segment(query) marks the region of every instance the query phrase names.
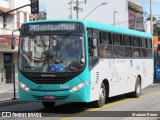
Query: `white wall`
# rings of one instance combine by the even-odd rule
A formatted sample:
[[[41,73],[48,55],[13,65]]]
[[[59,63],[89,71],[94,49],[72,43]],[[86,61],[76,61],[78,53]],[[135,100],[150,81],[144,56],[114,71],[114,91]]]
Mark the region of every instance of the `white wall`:
[[[87,0],[87,4],[82,3],[81,2],[80,7],[84,9],[83,10],[82,12],[79,12],[79,19],[83,19],[87,14],[99,5],[103,3],[103,2],[107,2],[108,4],[101,6],[94,10],[86,19],[87,20],[98,22],[106,24],[113,24],[113,15],[115,10],[119,12],[114,16],[116,16],[116,20],[115,22],[117,23],[116,26],[125,27],[123,28],[128,28],[128,0]],[[47,19],[68,19],[70,14],[69,6],[68,3],[70,0],[54,0],[50,1],[47,1],[46,3],[47,15]],[[74,9],[73,12],[73,18],[76,19],[76,15]],[[85,0],[79,0],[79,2],[83,1]],[[74,0],[75,3],[76,0]],[[75,4],[72,5],[75,6]]]
[[[27,4],[30,4],[30,0],[13,0],[14,2],[14,8],[17,8]],[[30,7],[28,7],[30,6],[26,7],[20,9],[24,11],[30,12]]]
[[[3,18],[4,17],[0,16],[0,34],[11,34],[11,32],[12,30],[17,28],[17,15],[10,15],[9,13],[7,20],[7,27],[5,28],[3,28]],[[0,0],[0,6],[11,9],[11,10],[22,6],[25,5],[30,4],[30,0],[7,0],[9,1],[4,0]],[[29,21],[30,6],[29,6],[22,8],[17,11],[20,11],[20,23],[22,24],[24,21],[24,13],[27,13],[27,21]],[[17,12],[15,11],[14,11],[15,13]]]
[[[14,15],[8,15],[7,20],[7,28],[13,29],[15,24],[14,17]]]
[[[4,0],[0,0],[0,6],[4,7],[9,8],[9,6],[8,1]]]
[[[20,13],[20,23],[22,24],[24,21],[24,13],[28,13],[27,16],[27,21],[29,21],[29,14],[31,11],[29,6],[19,9]],[[14,1],[14,8],[16,8],[20,7],[24,5],[30,4],[30,0],[11,0]],[[14,19],[15,23],[17,23],[17,19],[16,14]],[[17,24],[15,24],[15,28],[17,28]]]
[[[150,21],[145,21],[144,26],[145,32],[150,33]]]

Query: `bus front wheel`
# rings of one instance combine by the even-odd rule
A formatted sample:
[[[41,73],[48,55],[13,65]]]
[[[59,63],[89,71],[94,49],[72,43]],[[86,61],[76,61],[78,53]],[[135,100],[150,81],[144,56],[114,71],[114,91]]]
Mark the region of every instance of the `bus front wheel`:
[[[45,108],[50,109],[54,107],[55,106],[55,102],[42,102],[42,104]]]
[[[93,102],[94,107],[101,107],[105,105],[106,97],[106,92],[105,85],[106,84],[102,83],[99,94],[99,99],[98,100]]]

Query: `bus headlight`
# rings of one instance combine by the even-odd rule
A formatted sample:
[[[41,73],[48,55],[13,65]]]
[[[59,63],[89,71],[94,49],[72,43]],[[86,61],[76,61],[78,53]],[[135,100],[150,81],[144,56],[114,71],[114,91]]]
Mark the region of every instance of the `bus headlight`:
[[[84,87],[87,83],[86,80],[85,82],[81,82],[81,83],[75,86],[71,89],[70,90],[71,92],[75,92],[79,90]]]
[[[160,69],[157,69],[157,72],[160,72]]]
[[[28,92],[30,89],[24,84],[20,82],[19,83],[20,87],[24,90]]]

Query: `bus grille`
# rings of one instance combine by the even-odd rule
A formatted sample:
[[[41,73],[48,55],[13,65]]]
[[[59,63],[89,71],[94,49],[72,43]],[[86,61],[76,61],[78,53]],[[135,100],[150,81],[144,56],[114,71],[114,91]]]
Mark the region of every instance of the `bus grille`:
[[[68,98],[70,96],[66,95],[68,96],[54,96],[57,98],[53,100],[64,100]],[[45,96],[41,96],[31,95],[37,100],[47,100],[43,97]]]
[[[29,77],[28,79],[37,84],[62,84],[72,79],[73,78],[68,77],[58,78],[44,78],[40,77],[42,78],[34,77]]]

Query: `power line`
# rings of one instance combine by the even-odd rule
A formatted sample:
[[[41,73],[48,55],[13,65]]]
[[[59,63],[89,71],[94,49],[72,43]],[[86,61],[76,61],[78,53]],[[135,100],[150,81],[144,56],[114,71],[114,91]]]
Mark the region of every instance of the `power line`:
[[[132,19],[129,19],[128,21],[122,21],[122,22],[118,22],[114,24],[121,24],[121,23],[127,23],[128,22],[129,23],[129,20],[132,20]],[[135,19],[135,22],[137,19],[140,19],[140,18]],[[113,24],[109,24],[109,25],[113,25]],[[143,21],[143,23],[146,23]],[[134,19],[133,19],[134,20]]]

